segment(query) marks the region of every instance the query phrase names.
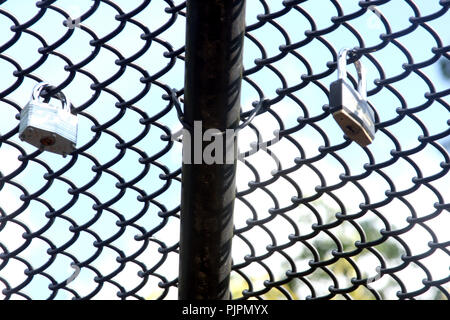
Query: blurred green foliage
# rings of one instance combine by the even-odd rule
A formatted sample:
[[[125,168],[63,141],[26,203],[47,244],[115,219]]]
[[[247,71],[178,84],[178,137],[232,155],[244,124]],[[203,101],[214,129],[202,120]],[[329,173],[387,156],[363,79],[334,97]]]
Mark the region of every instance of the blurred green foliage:
[[[357,277],[356,270],[346,258],[341,258],[325,268],[337,278],[341,280],[345,279],[345,285],[339,284],[339,288],[350,286],[350,280]],[[300,288],[301,281],[297,280],[293,280],[279,288],[273,288],[261,297],[265,299],[286,299],[286,294],[290,295],[292,299],[305,299],[307,296],[302,296]],[[328,236],[317,236],[307,241],[314,247],[320,258],[320,261],[328,260],[333,258],[332,251],[338,249],[334,240]],[[358,232],[355,228],[337,232],[339,226],[335,228],[331,228],[329,232],[333,233],[341,244],[343,252],[350,252],[356,250],[355,242],[362,240]],[[305,277],[309,281],[320,296],[328,294],[328,286],[333,284],[332,280],[324,269],[319,268]],[[374,247],[383,257],[384,261],[389,265],[389,260],[398,259],[404,252],[396,241],[385,241]],[[358,222],[364,233],[365,241],[374,241],[382,237],[377,227],[376,218]],[[231,291],[234,299],[242,296],[242,291],[250,289],[248,285],[238,274],[233,274],[231,281]],[[373,257],[373,254],[364,249],[360,253],[350,258],[358,267],[363,274],[362,278],[367,277],[366,272],[371,277],[375,276],[375,269],[377,265],[371,266],[371,270],[364,270],[358,263],[369,256]],[[364,286],[359,286],[347,295],[353,299],[362,300],[371,300],[377,298],[369,289]],[[311,203],[315,207],[325,208],[326,212],[321,211],[327,218],[322,223],[330,223],[335,221],[335,211],[321,200],[317,200]],[[313,255],[311,251],[305,247],[296,256],[292,256],[295,262],[313,260]],[[277,280],[286,279],[285,272],[291,269],[287,262],[280,262],[279,270],[272,270],[273,273],[277,275]],[[383,291],[389,288],[395,288],[399,286],[390,278],[385,283],[383,289],[377,292],[381,298],[385,298]],[[253,284],[261,283],[269,278],[260,275],[256,275],[248,275]],[[343,295],[337,295],[332,299],[343,299]],[[298,221],[298,225],[302,227],[302,221]],[[324,230],[318,233],[324,235]]]
[[[444,58],[440,60],[440,66],[442,73],[446,78],[450,79],[450,60]]]

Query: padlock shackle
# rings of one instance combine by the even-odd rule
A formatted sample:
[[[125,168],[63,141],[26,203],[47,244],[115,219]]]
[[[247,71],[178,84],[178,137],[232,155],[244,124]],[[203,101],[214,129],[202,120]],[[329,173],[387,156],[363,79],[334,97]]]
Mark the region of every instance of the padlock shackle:
[[[37,84],[36,84],[34,88],[33,87],[32,98],[33,100],[37,100],[43,97],[41,97],[42,90],[46,87],[51,85],[47,82],[41,82]],[[61,101],[62,105],[62,109],[70,113],[71,113],[71,107],[70,109],[71,104],[64,94],[64,93],[60,91],[53,96],[54,97]]]
[[[358,91],[360,95],[363,100],[367,100],[366,75],[366,71],[363,65],[360,60],[354,62],[358,77]],[[345,48],[340,50],[337,62],[338,75],[338,79],[347,80],[347,72],[346,68],[347,62],[347,57],[348,53],[352,51],[352,50]]]
[[[40,82],[35,85],[33,89],[31,98],[32,100],[36,100],[39,99],[42,91],[46,86],[49,86],[49,83],[45,82]]]

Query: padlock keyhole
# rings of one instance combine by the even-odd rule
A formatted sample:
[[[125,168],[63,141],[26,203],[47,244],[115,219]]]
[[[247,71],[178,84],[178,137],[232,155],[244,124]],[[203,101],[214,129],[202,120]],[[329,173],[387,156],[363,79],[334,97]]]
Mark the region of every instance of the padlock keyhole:
[[[47,136],[47,137],[42,138],[40,141],[40,143],[44,146],[48,146],[46,147],[54,145],[56,141],[55,138]]]
[[[352,126],[348,126],[350,125],[346,126],[347,130],[351,132],[353,135],[355,132],[355,131]]]

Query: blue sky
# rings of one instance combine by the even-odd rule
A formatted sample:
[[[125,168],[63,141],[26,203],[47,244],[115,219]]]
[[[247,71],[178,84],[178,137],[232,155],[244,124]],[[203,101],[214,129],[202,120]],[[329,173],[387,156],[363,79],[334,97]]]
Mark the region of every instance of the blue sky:
[[[427,60],[432,56],[431,48],[438,46],[428,32],[419,27],[415,32],[397,40],[411,52],[415,62]],[[141,29],[129,22],[122,33],[107,43],[127,58],[144,46]],[[29,35],[23,34],[20,40],[3,54],[13,58],[24,68],[33,64],[37,59],[41,43]],[[314,75],[326,71],[328,62],[334,59],[328,49],[317,39],[296,51],[311,65]],[[379,43],[379,35],[386,31],[375,15],[369,11],[349,23],[361,34],[367,47]],[[78,28],[66,43],[57,49],[76,64],[93,51],[89,43],[91,37]],[[429,89],[420,77],[413,75],[393,85],[404,97],[409,107],[420,105],[426,101],[424,95]],[[393,0],[378,8],[388,21],[393,32],[406,28],[413,11],[401,0]],[[50,10],[31,29],[44,36],[47,43],[53,43],[67,32],[61,15]],[[98,37],[104,36],[120,24],[113,19],[117,12],[103,2],[98,11],[83,23],[95,32]],[[402,65],[407,62],[405,56],[391,43],[382,50],[373,54],[389,77],[403,72]],[[338,14],[329,0],[317,0],[304,2],[301,7],[313,17],[318,30],[331,25],[330,18]],[[143,74],[132,68],[128,68],[123,76],[109,86],[127,100],[135,96],[145,87],[139,80]],[[97,57],[85,67],[101,83],[120,68],[114,63],[117,57],[109,51],[102,49]],[[288,33],[293,43],[305,39],[305,31],[310,29],[309,21],[294,10],[276,20]],[[435,102],[431,107],[417,114],[432,134],[447,130],[448,110]],[[154,31],[171,17],[163,11],[168,6],[164,0],[154,0],[136,19]],[[67,79],[66,62],[54,56],[50,57],[34,74],[54,85]],[[88,100],[94,92],[90,87],[93,81],[79,72],[64,92],[77,107]],[[400,103],[387,89],[368,97],[383,121],[394,118]],[[291,54],[273,65],[284,75],[289,87],[301,83],[301,76],[307,73],[305,66]],[[322,113],[322,106],[328,103],[327,95],[311,84],[295,93],[313,116]],[[95,103],[85,110],[103,124],[120,111],[114,106],[117,99],[104,91]],[[164,67],[169,60],[162,56],[167,49],[154,41],[151,49],[134,63],[153,74]],[[419,142],[414,138],[421,134],[420,128],[411,120],[402,120],[399,124],[388,128],[406,149],[414,147]],[[269,57],[279,53],[279,47],[285,41],[273,26],[267,25],[250,33],[262,43]],[[137,124],[141,116],[137,113],[127,110],[125,116],[110,128],[128,142],[145,128]],[[13,179],[33,193],[46,183],[42,177],[46,172],[42,166],[30,162],[25,171]],[[138,162],[140,154],[128,150],[123,159],[111,168],[127,181],[138,175],[145,167]],[[115,147],[117,140],[103,133],[98,142],[87,151],[103,164],[114,158],[119,152]],[[94,163],[82,155],[65,175],[79,187],[91,180],[95,174],[91,169]],[[11,13],[23,24],[38,12],[32,0],[8,0],[0,8]],[[81,195],[75,206],[65,213],[79,224],[88,222],[97,212],[91,208],[95,202],[89,197]],[[152,117],[168,103],[160,98],[164,92],[154,84],[148,94],[135,105]],[[287,128],[295,126],[297,117],[304,116],[297,104],[287,97],[272,107],[282,118]],[[266,68],[250,76],[263,90],[267,98],[274,98],[282,82]],[[357,39],[342,25],[331,34],[323,36],[337,52],[343,47],[352,48],[358,46]],[[369,162],[363,150],[354,144],[338,153],[351,166],[352,174],[364,172],[363,164]],[[104,173],[100,180],[89,190],[103,203],[119,192],[115,186],[117,179]],[[127,218],[134,216],[143,208],[143,203],[135,200],[139,193],[128,189],[125,196],[112,207]],[[50,189],[42,195],[57,210],[71,199],[67,184],[56,180]],[[307,157],[314,157],[323,141],[314,129],[307,127],[294,135],[304,146]],[[47,221],[44,215],[48,208],[34,201],[20,217],[34,230],[40,229]],[[444,160],[439,152],[430,147],[412,158],[426,165],[420,167],[426,175],[440,171],[439,163]],[[407,164],[400,162],[384,170],[394,179],[400,190],[412,185],[411,179],[415,174]],[[18,150],[4,143],[0,148],[0,170],[6,175],[20,166]],[[378,163],[387,160],[394,146],[388,137],[379,132],[369,148]],[[165,132],[153,125],[148,136],[135,145],[150,155],[164,148],[165,144],[159,137]],[[159,36],[178,50],[184,43],[184,18],[179,16],[175,24]],[[161,188],[164,183],[158,176],[164,172],[156,166],[151,166],[148,175],[135,185],[149,194]],[[19,189],[7,185],[0,194],[0,205],[9,213],[21,206]],[[56,218],[54,226],[44,234],[56,244],[62,244],[70,238],[69,222]],[[93,253],[92,242],[96,239],[82,231],[80,238],[69,250],[83,261]],[[91,228],[103,238],[107,238],[119,229],[115,225],[116,217],[108,213],[103,215]],[[179,59],[173,68],[158,80],[178,89],[183,87],[184,64]],[[373,175],[363,182],[370,192],[372,201],[382,199],[389,186],[379,177]],[[27,103],[35,81],[26,78],[22,85],[7,97],[23,107]],[[88,0],[69,1],[60,0],[54,3],[75,17],[87,10],[93,2]],[[59,281],[67,279],[73,271],[68,258],[62,256],[52,265],[50,273]],[[3,115],[0,120],[0,133],[8,132],[18,124],[14,117],[17,111],[6,104],[0,103]],[[157,198],[170,211],[180,202],[180,185],[175,181],[170,189]],[[128,227],[126,233],[113,243],[128,254],[140,246],[133,238],[139,231]],[[154,236],[170,245],[178,241],[178,219],[170,218],[168,226]],[[37,267],[48,259],[43,253],[48,247],[43,241],[21,254]],[[449,12],[429,24],[446,44],[450,42]],[[340,129],[330,116],[318,123],[324,129],[333,145],[344,141]],[[436,64],[422,70],[432,81],[436,91],[448,89],[450,82],[443,78]],[[338,181],[342,168],[327,156],[318,166],[327,173],[327,184]],[[0,64],[0,92],[15,82],[14,66],[2,60]],[[92,121],[80,116],[77,147],[82,146],[93,138]],[[268,140],[278,128],[273,118],[262,114],[253,121],[258,128],[264,128],[263,137]],[[179,167],[181,158],[181,144],[177,144],[158,162],[166,164],[172,172]],[[244,64],[247,69],[253,67],[255,59],[260,58],[260,50],[250,41],[246,40],[244,50]],[[67,164],[72,157],[64,158],[54,154],[44,153],[37,158],[48,163],[55,172]],[[244,81],[242,89],[242,108],[247,111],[258,97],[256,91]],[[264,13],[260,1],[247,0],[246,20],[248,25],[255,23],[257,14]],[[163,221],[157,215],[159,209],[151,204],[148,214],[138,221],[148,230]],[[281,144],[277,149],[284,167],[293,165],[294,155],[299,153],[287,144]],[[114,253],[105,249],[104,254],[94,262],[102,272],[109,273],[114,264]],[[259,152],[254,158],[263,178],[269,177],[274,163]],[[15,248],[24,241],[20,236],[24,231],[11,224],[6,240],[8,248]],[[368,75],[367,87],[369,91],[375,88],[374,80],[380,78],[377,70],[367,58],[361,58]],[[13,22],[0,14],[0,45],[14,36],[9,29]],[[50,293],[36,289],[49,281],[38,277],[25,290],[37,298],[44,298]],[[424,16],[440,9],[438,1],[419,0],[415,2]],[[158,122],[175,130],[181,128],[173,109]],[[163,267],[170,279],[177,277],[177,256],[173,255]],[[247,150],[255,137],[247,128],[240,136],[240,149]],[[83,270],[74,286],[82,290],[94,275],[88,270]],[[309,177],[307,183],[299,182],[305,193],[312,192],[319,181],[310,173],[303,173]],[[238,189],[245,188],[251,177],[243,166],[239,166]],[[344,14],[359,10],[358,1],[340,0]],[[450,203],[449,176],[435,182]],[[125,13],[136,7],[142,1],[116,0]],[[288,187],[273,186],[287,202],[294,195]],[[424,210],[430,210],[429,204],[437,200],[424,196],[423,201],[413,203]],[[29,153],[36,149],[19,141],[17,135],[11,139]],[[271,205],[270,200],[260,200],[258,209],[264,213]],[[158,246],[149,246],[147,257],[161,257],[157,252]],[[337,73],[319,81],[326,87],[337,78]],[[271,12],[282,8],[281,1],[270,1]],[[348,208],[357,208],[359,200],[346,198]],[[129,274],[136,274],[135,266],[127,265],[130,269]],[[242,258],[239,248],[235,250],[236,259]],[[349,72],[355,77],[354,66],[348,66]],[[244,218],[236,217],[236,224],[244,223]],[[16,272],[18,284],[24,276]],[[123,282],[132,281],[132,277],[124,276]],[[450,99],[444,96],[443,101],[450,103]],[[148,265],[155,261],[149,258]]]

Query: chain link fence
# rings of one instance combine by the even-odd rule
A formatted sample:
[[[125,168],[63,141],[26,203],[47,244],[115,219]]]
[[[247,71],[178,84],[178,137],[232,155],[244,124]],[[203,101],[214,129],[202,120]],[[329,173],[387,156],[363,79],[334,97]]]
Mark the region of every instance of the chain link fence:
[[[250,124],[240,132],[236,200],[234,214],[233,263],[230,287],[233,299],[449,299],[450,158],[445,148],[449,140],[449,81],[445,76],[450,57],[448,22],[450,1],[386,1],[318,0],[267,1],[247,0],[241,119],[245,119],[262,100],[265,104]],[[0,1],[0,107],[3,113],[0,122],[0,296],[4,299],[176,299],[177,292],[182,145],[168,138],[181,128],[170,94],[174,88],[182,102],[184,81],[185,2],[168,0],[112,1],[18,1]],[[18,114],[28,101],[34,84],[43,81],[53,84],[53,92],[63,91],[71,100],[79,120],[77,151],[65,158],[39,150],[20,141]],[[349,62],[362,61],[368,72],[368,98],[376,113],[376,138],[369,147],[361,147],[344,135],[329,111],[329,84],[336,79],[337,52],[343,47],[354,49]],[[356,87],[356,73],[349,69],[349,81]]]

